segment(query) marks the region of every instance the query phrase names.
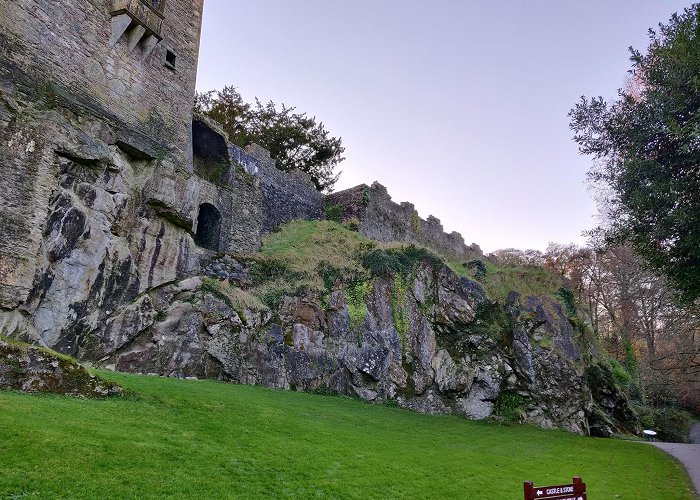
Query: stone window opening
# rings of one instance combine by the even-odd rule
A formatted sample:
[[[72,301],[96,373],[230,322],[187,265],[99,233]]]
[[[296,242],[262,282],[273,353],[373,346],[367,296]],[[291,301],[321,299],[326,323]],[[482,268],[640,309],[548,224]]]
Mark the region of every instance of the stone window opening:
[[[231,164],[227,143],[222,135],[200,119],[195,117],[192,123],[192,136],[193,170],[198,177],[218,185],[228,185],[232,183],[235,170]]]
[[[200,204],[197,220],[196,232],[194,240],[196,245],[209,250],[215,251],[219,251],[219,246],[221,219],[221,215],[218,209],[211,204],[207,203]]]
[[[168,49],[166,50],[165,61],[165,66],[173,70],[175,69],[176,57],[176,55],[172,50]]]
[[[164,11],[165,0],[141,0],[143,1],[149,5],[153,10],[162,15]]]

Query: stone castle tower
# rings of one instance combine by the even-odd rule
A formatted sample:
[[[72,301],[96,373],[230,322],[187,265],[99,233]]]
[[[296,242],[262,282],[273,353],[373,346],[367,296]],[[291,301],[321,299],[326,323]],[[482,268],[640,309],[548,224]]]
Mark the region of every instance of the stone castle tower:
[[[49,222],[60,213],[63,226],[74,224],[91,214],[64,207],[56,212],[57,196],[64,194],[66,200],[76,200],[73,192],[65,195],[67,163],[86,167],[80,181],[96,184],[89,177],[103,175],[101,188],[115,198],[108,203],[120,203],[117,193],[125,189],[134,193],[135,184],[125,187],[111,184],[123,182],[117,174],[125,160],[134,171],[139,167],[151,169],[151,180],[175,171],[192,172],[191,125],[203,4],[203,0],[0,0],[0,187],[0,308],[11,309],[30,300],[38,275],[53,263],[39,260],[41,246],[46,246],[52,230]],[[108,165],[103,174],[97,174],[96,165]]]
[[[13,84],[30,97],[60,100],[107,119],[115,129],[115,143],[137,156],[141,155],[145,158],[169,158],[185,168],[190,157],[188,132],[192,116],[192,102],[196,79],[203,0],[0,0],[0,63],[4,71],[1,77],[5,85]]]

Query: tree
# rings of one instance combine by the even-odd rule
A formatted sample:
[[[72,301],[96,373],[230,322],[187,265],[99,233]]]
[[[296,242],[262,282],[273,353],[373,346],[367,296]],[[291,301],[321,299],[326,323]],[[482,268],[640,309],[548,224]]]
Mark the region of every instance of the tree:
[[[601,208],[606,222],[599,230],[608,242],[629,242],[637,253],[653,267],[665,275],[684,300],[689,302],[700,298],[700,5],[695,4],[679,14],[674,14],[667,25],[660,24],[658,31],[649,30],[650,43],[646,55],[630,47],[632,64],[631,79],[626,90],[618,90],[618,100],[608,104],[602,97],[588,99],[583,96],[569,114],[580,152],[594,157],[594,165],[589,172],[589,180],[603,192]]]
[[[344,150],[341,139],[330,136],[322,122],[317,123],[315,117],[309,117],[304,113],[295,112],[295,108],[282,105],[280,109],[271,101],[264,105],[256,98],[254,105],[246,104],[233,86],[228,86],[219,91],[211,91],[197,94],[195,98],[195,110],[206,115],[221,124],[231,142],[243,147],[251,143],[256,143],[269,150],[272,158],[276,160],[277,168],[286,171],[298,169],[309,174],[318,190],[330,191],[340,175],[333,172],[342,159]]]
[[[700,409],[700,306],[696,304],[678,304],[664,277],[652,272],[628,246],[584,247],[550,244],[544,255],[544,266],[563,275],[576,294],[580,307],[579,312],[592,327],[607,352],[627,366],[633,376],[635,371],[632,366],[638,359],[640,379],[650,401],[681,399],[689,408]]]
[[[245,103],[234,87],[226,86],[220,91],[210,91],[196,94],[194,107],[196,112],[202,113],[220,124],[228,136],[230,141],[242,147],[252,142],[249,127],[249,123],[251,119],[251,108],[249,104]]]
[[[533,249],[523,250],[512,248],[495,250],[490,256],[496,259],[499,264],[505,266],[510,266],[514,267],[521,266],[538,266],[542,264],[543,257],[541,252]]]

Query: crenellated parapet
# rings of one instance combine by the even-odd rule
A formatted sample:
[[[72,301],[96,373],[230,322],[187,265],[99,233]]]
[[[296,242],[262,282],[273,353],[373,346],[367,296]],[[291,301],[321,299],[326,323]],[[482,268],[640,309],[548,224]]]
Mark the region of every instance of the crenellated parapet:
[[[433,249],[447,257],[461,261],[484,257],[483,253],[477,244],[466,245],[461,234],[456,232],[446,233],[439,219],[431,215],[425,220],[419,216],[413,204],[408,202],[395,203],[384,186],[375,181],[371,186],[364,184],[328,195],[326,199],[327,206],[337,206],[340,210],[343,222],[354,221],[358,226],[359,232],[369,238],[377,241],[419,244]]]

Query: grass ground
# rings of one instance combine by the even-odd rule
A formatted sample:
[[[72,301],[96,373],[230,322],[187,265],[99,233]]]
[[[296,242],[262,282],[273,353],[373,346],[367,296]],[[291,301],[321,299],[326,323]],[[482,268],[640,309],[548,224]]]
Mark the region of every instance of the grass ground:
[[[690,499],[689,483],[683,469],[659,450],[639,443],[588,438],[525,426],[504,427],[452,417],[421,415],[391,407],[371,405],[355,400],[211,382],[188,381],[99,372],[137,393],[135,397],[106,400],[91,400],[0,392],[0,498],[353,498],[458,498],[480,500],[522,499],[522,480],[532,480],[541,485],[569,482],[573,475],[581,475],[588,484],[591,499]]]

